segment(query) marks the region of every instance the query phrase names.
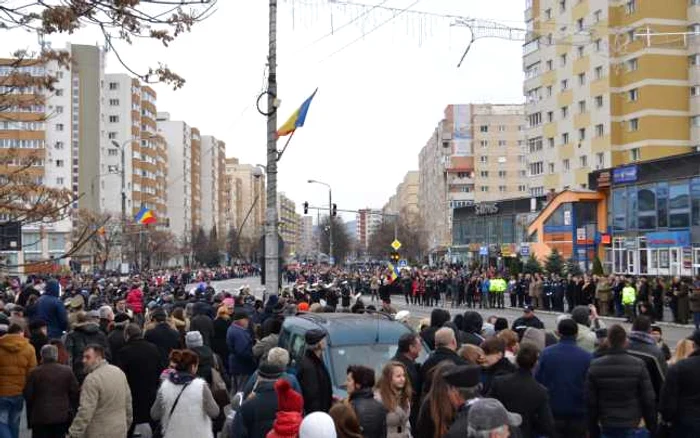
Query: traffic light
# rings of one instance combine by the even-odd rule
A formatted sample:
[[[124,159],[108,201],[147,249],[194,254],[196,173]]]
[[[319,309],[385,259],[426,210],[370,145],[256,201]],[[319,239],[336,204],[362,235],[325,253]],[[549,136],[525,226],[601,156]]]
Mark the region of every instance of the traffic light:
[[[400,255],[397,251],[393,251],[390,256],[390,260],[395,263],[398,263],[400,259]]]
[[[334,202],[334,204],[332,204],[332,211],[331,213],[333,217],[336,217],[337,215],[337,206]]]
[[[308,202],[304,202],[303,206],[304,208],[304,213],[305,215],[308,214],[308,210],[309,204]]]

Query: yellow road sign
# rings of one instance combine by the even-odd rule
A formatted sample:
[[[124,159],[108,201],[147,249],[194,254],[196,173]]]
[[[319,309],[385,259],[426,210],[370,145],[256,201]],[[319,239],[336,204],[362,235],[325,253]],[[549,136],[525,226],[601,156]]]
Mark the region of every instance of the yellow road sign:
[[[402,246],[401,242],[397,239],[396,239],[391,243],[391,247],[396,251],[398,251],[401,247]]]

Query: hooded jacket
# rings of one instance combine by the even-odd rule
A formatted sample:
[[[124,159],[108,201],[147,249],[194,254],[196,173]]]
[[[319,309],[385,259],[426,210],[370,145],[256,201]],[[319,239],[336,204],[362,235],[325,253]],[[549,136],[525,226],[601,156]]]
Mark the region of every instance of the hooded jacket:
[[[65,345],[68,352],[71,358],[71,365],[75,374],[81,384],[85,377],[82,360],[83,353],[86,347],[91,344],[97,344],[102,346],[105,351],[105,358],[111,360],[109,347],[109,343],[106,336],[100,329],[98,324],[93,322],[88,322],[78,325],[66,336]]]
[[[22,395],[26,379],[31,370],[37,366],[36,357],[34,348],[22,334],[7,334],[0,337],[0,397],[10,397]]]
[[[299,435],[299,429],[303,418],[300,412],[278,411],[272,430],[270,430],[266,436],[266,438],[297,438]]]
[[[59,298],[59,283],[55,280],[50,280],[46,284],[44,293],[37,302],[34,320],[41,320],[47,323],[48,334],[49,338],[60,338],[64,332],[68,330],[68,316],[64,304]]]
[[[443,309],[434,309],[431,313],[431,322],[430,326],[421,333],[421,336],[426,343],[431,349],[435,349],[435,334],[438,329],[442,327],[445,323],[450,321],[450,316],[449,312]]]
[[[473,345],[480,346],[484,339],[481,335],[481,333],[483,326],[483,318],[478,312],[472,311],[468,311],[464,313],[463,322],[463,328],[466,333],[464,343]]]

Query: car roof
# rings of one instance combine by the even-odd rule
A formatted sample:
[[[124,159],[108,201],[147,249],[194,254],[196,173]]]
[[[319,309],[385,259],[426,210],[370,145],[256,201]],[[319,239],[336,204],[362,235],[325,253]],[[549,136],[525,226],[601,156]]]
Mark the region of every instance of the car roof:
[[[395,344],[400,336],[412,330],[400,322],[394,320],[389,316],[381,313],[365,314],[341,313],[302,313],[295,316],[285,318],[284,327],[297,326],[304,332],[314,329],[321,329],[328,333],[328,346],[358,345],[369,344]]]

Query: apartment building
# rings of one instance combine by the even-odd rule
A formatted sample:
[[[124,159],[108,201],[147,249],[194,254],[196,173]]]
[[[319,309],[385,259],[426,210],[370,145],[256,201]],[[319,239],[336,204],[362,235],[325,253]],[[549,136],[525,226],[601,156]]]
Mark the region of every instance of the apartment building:
[[[37,158],[33,167],[23,171],[48,187],[70,190],[77,201],[70,206],[75,214],[79,208],[92,208],[98,205],[101,187],[98,180],[100,172],[100,151],[106,140],[102,137],[103,123],[100,111],[102,96],[101,84],[104,73],[104,54],[98,47],[67,44],[65,51],[70,55],[72,63],[69,70],[59,66],[55,61],[44,65],[31,60],[0,59],[0,88],[2,96],[16,97],[16,102],[2,107],[3,116],[0,122],[0,155],[8,154],[11,148],[17,149],[20,155],[34,154]],[[0,253],[8,267],[62,256],[70,247],[75,215],[53,223],[24,223],[22,229],[23,250]],[[30,75],[37,78],[49,75],[56,78],[53,93],[34,86],[16,87],[4,80],[14,72]],[[11,171],[19,162],[0,169],[0,174]],[[3,216],[0,221],[9,221],[11,217]],[[30,101],[31,105],[18,104],[23,101]],[[56,263],[66,263],[65,259]]]
[[[318,248],[314,236],[313,216],[307,215],[302,215],[299,220],[299,243],[297,252],[299,256],[299,259],[303,259],[312,255],[315,254]]]
[[[241,236],[251,239],[256,239],[262,236],[265,217],[266,198],[265,189],[265,179],[260,168],[249,164],[240,164],[237,159],[229,158],[226,162],[226,172],[230,189],[235,195],[235,201],[230,201],[235,212],[229,213],[229,218],[235,219],[234,227],[239,230]]]
[[[700,45],[696,36],[681,35],[698,27],[700,8],[697,1],[679,0],[656,1],[558,0],[529,0],[525,13],[528,35],[523,54],[527,124],[527,172],[532,196],[564,189],[588,189],[588,172],[643,160],[650,160],[690,152],[700,140],[700,107],[695,96],[700,96]],[[641,37],[642,33],[661,34],[674,32],[677,36],[656,35]]]
[[[191,185],[192,227],[193,230],[197,230],[203,226],[202,221],[202,208],[201,159],[201,137],[199,129],[195,127],[191,127]]]
[[[171,120],[168,112],[158,112],[157,117],[157,128],[167,144],[167,159],[168,165],[167,185],[168,189],[167,210],[171,212],[170,219],[170,229],[177,237],[182,245],[187,245],[191,240],[193,235],[192,180],[193,175],[192,166],[192,129],[186,122]]]
[[[215,225],[220,232],[226,221],[225,207],[226,202],[225,198],[226,190],[226,159],[225,154],[226,148],[225,143],[210,135],[201,135],[200,164],[201,194],[201,215],[202,227],[206,230],[211,230]]]
[[[370,240],[373,233],[380,228],[383,219],[382,210],[366,208],[368,209],[360,209],[356,215],[356,231],[358,247],[358,252],[367,251]]]
[[[290,199],[283,193],[278,193],[277,200],[277,205],[279,232],[284,242],[284,248],[285,256],[296,255],[300,248],[300,216],[296,211],[296,205],[294,201]]]
[[[414,226],[419,226],[419,207],[418,203],[419,191],[419,171],[408,171],[399,185],[397,185],[396,192],[392,195],[387,203],[382,210],[385,215],[395,215],[399,216],[408,224]]]
[[[158,226],[166,226],[168,222],[167,198],[168,152],[165,138],[157,132],[157,95],[151,87],[141,84],[139,80],[124,74],[106,74],[105,79],[105,105],[103,109],[106,125],[108,143],[104,146],[102,166],[106,171],[100,175],[101,194],[100,199],[100,210],[116,214],[121,211],[121,173],[123,168],[125,172],[126,212],[127,218],[131,218],[144,206],[155,212]]]

